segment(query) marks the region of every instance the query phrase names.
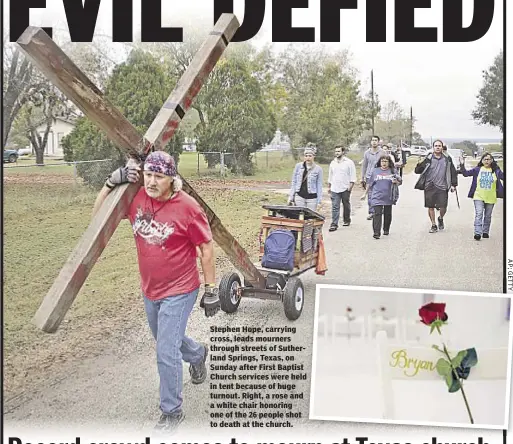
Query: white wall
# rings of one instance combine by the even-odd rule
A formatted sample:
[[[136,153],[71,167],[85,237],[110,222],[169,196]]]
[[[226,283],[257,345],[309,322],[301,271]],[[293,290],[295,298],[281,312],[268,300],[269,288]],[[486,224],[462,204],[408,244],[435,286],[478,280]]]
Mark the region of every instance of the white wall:
[[[508,345],[509,322],[506,318],[509,298],[498,296],[474,296],[447,294],[439,294],[433,292],[435,302],[446,302],[446,311],[449,317],[448,325],[444,327],[444,333],[454,346],[471,344],[476,346],[497,347]],[[352,308],[352,316],[369,316],[374,309],[378,313],[381,306],[386,308],[386,317],[397,317],[415,320],[419,319],[418,310],[424,303],[425,298],[423,293],[405,293],[390,291],[381,291],[334,289],[321,289],[319,297],[319,315],[344,315],[348,306]],[[428,327],[421,326],[417,328],[425,339],[429,339],[429,331]]]
[[[45,150],[45,155],[56,156],[63,156],[63,150],[61,144],[62,138],[69,134],[73,129],[74,125],[68,122],[64,121],[60,119],[55,119],[53,124],[48,135],[48,139],[47,144]],[[38,128],[38,132],[42,138],[46,129],[46,125],[42,125]]]

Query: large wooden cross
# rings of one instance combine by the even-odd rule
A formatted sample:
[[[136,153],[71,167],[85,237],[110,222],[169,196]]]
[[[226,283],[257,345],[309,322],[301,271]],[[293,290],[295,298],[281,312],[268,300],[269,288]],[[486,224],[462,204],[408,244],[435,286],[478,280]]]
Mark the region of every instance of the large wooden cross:
[[[239,27],[238,19],[232,14],[223,14],[218,21],[143,137],[127,119],[105,98],[101,92],[40,27],[28,27],[17,42],[24,51],[49,80],[63,92],[87,117],[98,125],[116,145],[130,157],[140,160],[153,149],[162,151],[174,134],[193,101]],[[33,322],[45,332],[55,333],[93,267],[125,214],[131,202],[140,188],[141,184],[126,184],[117,187],[110,193],[73,251],[35,314]],[[254,265],[245,251],[223,225],[220,220],[183,177],[184,190],[197,200],[206,213],[211,227],[214,239],[249,283],[258,288],[265,287],[264,278]]]

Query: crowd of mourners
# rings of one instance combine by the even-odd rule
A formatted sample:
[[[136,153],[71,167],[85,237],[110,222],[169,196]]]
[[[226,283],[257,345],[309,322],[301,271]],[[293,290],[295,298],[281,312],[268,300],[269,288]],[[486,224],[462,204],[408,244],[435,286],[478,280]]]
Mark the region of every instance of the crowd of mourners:
[[[484,152],[476,167],[467,170],[463,154],[458,161],[459,165],[455,165],[453,158],[447,153],[447,146],[440,140],[435,140],[430,154],[419,158],[414,171],[419,176],[414,189],[422,190],[424,195],[424,205],[427,210],[430,223],[429,233],[435,233],[445,229],[444,219],[448,207],[449,193],[457,192],[459,174],[473,178],[468,195],[473,201],[475,209],[474,228],[474,237],[476,241],[490,237],[492,212],[498,198],[504,198],[504,174],[490,153]],[[380,142],[379,136],[372,136],[369,148],[365,151],[361,165],[361,185],[365,192],[364,197],[368,203],[368,220],[372,221],[372,227],[374,240],[389,235],[392,221],[392,209],[399,201],[399,189],[403,181],[403,170],[408,160],[406,152],[400,146],[394,147],[390,144]],[[334,158],[329,165],[328,190],[332,204],[332,217],[329,232],[338,230],[342,210],[342,226],[346,227],[351,224],[351,193],[357,181],[357,173],[355,163],[347,155],[347,147],[338,144],[334,151]],[[306,207],[317,212],[322,201],[323,183],[323,169],[315,163],[316,147],[310,143],[305,149],[303,162],[297,163],[293,172],[288,204]]]

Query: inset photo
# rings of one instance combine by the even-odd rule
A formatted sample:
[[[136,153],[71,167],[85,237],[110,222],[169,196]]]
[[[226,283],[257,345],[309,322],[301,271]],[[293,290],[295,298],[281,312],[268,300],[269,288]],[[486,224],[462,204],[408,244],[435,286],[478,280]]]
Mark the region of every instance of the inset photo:
[[[494,294],[344,286],[338,285],[317,285],[310,404],[310,419],[319,420],[498,429],[508,429],[511,368],[512,331],[510,326],[511,298],[503,294]]]

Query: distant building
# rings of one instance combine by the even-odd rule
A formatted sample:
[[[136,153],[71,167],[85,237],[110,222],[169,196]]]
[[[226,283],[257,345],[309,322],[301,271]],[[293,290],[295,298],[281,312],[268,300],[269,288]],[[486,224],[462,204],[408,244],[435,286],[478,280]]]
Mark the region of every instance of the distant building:
[[[196,139],[185,138],[184,142],[182,146],[184,152],[195,152],[197,151],[196,142],[197,142]]]
[[[44,153],[44,155],[51,156],[63,156],[62,139],[70,133],[75,128],[75,124],[73,120],[59,117],[55,118],[48,134],[48,138]],[[46,124],[42,124],[37,129],[38,134],[43,137],[46,130]],[[31,143],[30,147],[34,153],[34,148]]]
[[[271,142],[267,145],[263,147],[261,151],[274,151],[278,150],[283,151],[289,151],[291,147],[289,138],[285,134],[284,136],[278,128],[274,137]]]

